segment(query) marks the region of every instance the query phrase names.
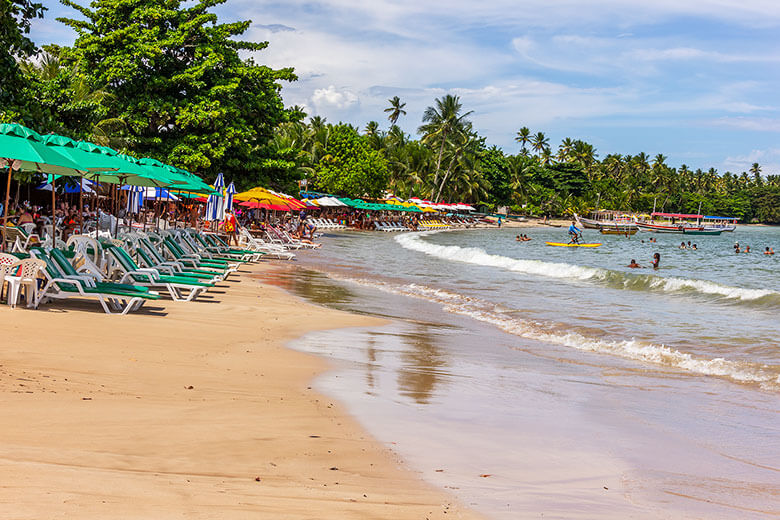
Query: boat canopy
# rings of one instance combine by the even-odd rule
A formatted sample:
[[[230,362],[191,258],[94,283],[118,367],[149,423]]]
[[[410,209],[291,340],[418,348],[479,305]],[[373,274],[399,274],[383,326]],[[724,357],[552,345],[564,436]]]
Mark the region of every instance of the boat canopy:
[[[719,220],[736,221],[740,220],[740,218],[734,217],[714,216],[706,216],[703,218],[710,220]]]
[[[655,216],[674,218],[680,218],[697,219],[706,218],[702,215],[694,214],[685,214],[669,213],[653,212],[650,216],[657,217]]]

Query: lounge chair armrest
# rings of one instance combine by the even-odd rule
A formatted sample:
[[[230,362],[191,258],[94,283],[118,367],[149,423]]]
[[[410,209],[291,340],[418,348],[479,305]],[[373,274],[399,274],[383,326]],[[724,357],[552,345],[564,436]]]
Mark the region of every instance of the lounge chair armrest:
[[[68,275],[66,279],[78,280],[84,282],[85,285],[94,287],[97,281],[94,277],[89,275],[85,273],[86,274],[80,275]]]
[[[176,271],[173,266],[159,264],[153,268],[159,272],[163,272],[170,275],[173,275],[180,271]]]
[[[122,278],[122,283],[129,279],[132,280],[134,276],[138,276],[144,278],[144,277],[148,279],[150,283],[155,283],[157,277],[150,272],[146,271],[127,271]]]
[[[60,278],[52,278],[49,283],[64,283],[74,285],[78,289],[79,293],[83,295],[84,293],[83,289],[84,285],[83,284],[83,280],[78,279]]]

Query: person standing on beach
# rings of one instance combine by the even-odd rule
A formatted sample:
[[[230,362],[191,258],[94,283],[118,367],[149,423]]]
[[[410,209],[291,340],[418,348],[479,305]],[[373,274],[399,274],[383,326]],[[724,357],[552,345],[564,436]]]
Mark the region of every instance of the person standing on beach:
[[[230,209],[225,211],[224,230],[228,237],[228,245],[231,245],[234,240],[236,245],[238,245],[237,230],[237,222],[235,217]]]

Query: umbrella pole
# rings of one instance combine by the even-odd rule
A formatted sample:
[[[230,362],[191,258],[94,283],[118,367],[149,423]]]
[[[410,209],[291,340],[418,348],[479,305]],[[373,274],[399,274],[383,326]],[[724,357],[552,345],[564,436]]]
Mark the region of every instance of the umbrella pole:
[[[83,198],[84,180],[82,177],[80,180],[81,185],[79,192],[79,233],[83,235]]]
[[[2,237],[3,241],[2,246],[2,250],[5,251],[6,247],[7,222],[8,214],[8,208],[10,193],[10,188],[12,173],[12,169],[9,161],[8,169],[8,173],[7,186],[5,200],[3,208],[3,230]]]
[[[56,201],[55,182],[55,178],[53,174],[51,183],[52,191],[52,248],[56,248]]]
[[[155,200],[154,204],[155,222],[155,227],[158,232],[160,230],[159,225],[160,225],[159,220],[160,222],[159,213],[159,200],[157,196],[156,189],[155,192]]]

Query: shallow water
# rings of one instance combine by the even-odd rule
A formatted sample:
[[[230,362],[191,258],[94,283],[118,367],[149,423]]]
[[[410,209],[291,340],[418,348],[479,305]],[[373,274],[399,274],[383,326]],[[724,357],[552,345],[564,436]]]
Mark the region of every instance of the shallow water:
[[[391,444],[432,482],[448,487],[466,502],[498,519],[541,514],[549,518],[746,518],[780,514],[780,361],[777,316],[780,305],[780,285],[775,274],[780,256],[734,255],[732,245],[737,239],[754,247],[780,246],[780,233],[773,228],[744,229],[719,237],[697,237],[698,251],[678,249],[679,239],[659,235],[655,245],[642,233],[631,238],[585,235],[605,242],[598,250],[544,247],[544,240],[561,240],[562,230],[522,229],[535,240],[517,244],[514,229],[397,235],[348,233],[328,240],[321,251],[299,255],[307,271],[274,274],[273,281],[319,304],[395,318],[393,325],[375,330],[333,331],[309,335],[296,346],[338,359],[342,369],[320,380],[321,389],[340,397],[379,439]],[[661,253],[661,270],[624,268],[632,257],[645,264],[656,250]]]

